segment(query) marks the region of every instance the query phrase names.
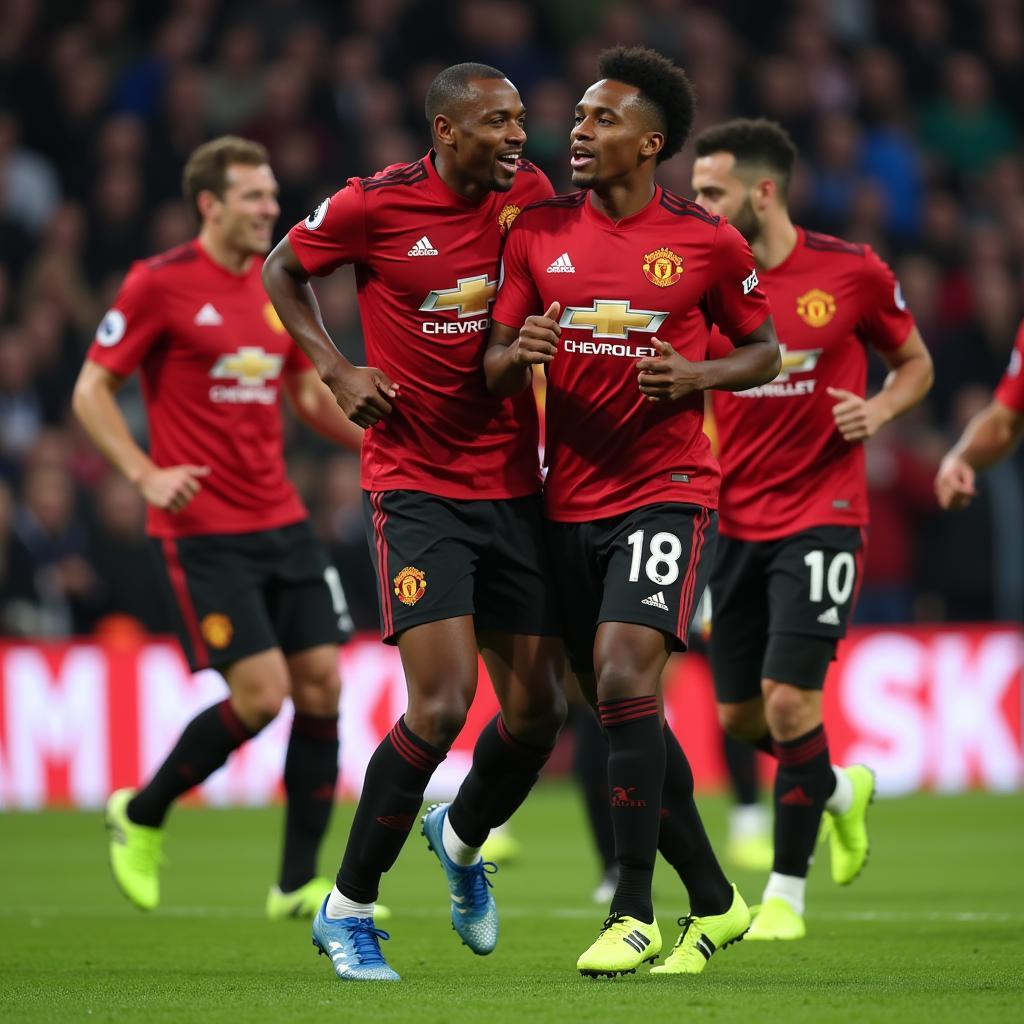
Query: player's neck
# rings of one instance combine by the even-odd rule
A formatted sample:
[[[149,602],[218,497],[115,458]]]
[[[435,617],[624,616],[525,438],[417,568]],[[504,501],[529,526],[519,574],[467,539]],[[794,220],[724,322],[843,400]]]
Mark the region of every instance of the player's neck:
[[[440,149],[435,150],[434,166],[442,182],[451,190],[471,203],[477,203],[483,200],[492,190],[490,183],[484,183],[464,175],[460,174],[454,160],[447,151]]]
[[[624,181],[611,183],[599,192],[596,188],[590,190],[589,200],[595,210],[603,214],[615,223],[639,212],[650,203],[655,193],[655,185],[652,179],[646,177],[636,181]]]
[[[790,220],[786,211],[778,211],[766,218],[761,227],[760,234],[750,246],[758,266],[766,270],[771,270],[783,263],[790,255],[797,244],[798,236],[797,230]]]
[[[228,245],[213,232],[205,228],[200,231],[198,239],[200,245],[212,261],[232,273],[241,275],[247,272],[252,265],[253,255],[250,251],[243,251]]]

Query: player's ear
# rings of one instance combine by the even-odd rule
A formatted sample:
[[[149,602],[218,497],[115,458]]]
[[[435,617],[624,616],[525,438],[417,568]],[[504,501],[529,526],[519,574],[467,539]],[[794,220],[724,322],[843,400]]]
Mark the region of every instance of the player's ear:
[[[433,134],[438,143],[451,146],[455,144],[455,134],[454,123],[447,115],[438,113],[435,117],[433,123]]]
[[[222,202],[222,200],[214,191],[207,189],[203,189],[197,194],[195,202],[201,219],[205,222]]]
[[[641,155],[646,159],[653,158],[660,152],[664,145],[665,139],[664,134],[657,132],[649,132],[644,134],[641,141]]]

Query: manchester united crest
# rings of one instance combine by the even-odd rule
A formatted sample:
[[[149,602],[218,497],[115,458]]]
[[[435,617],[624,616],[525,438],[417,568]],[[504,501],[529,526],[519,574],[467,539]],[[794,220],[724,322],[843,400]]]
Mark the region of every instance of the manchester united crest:
[[[414,606],[423,595],[427,585],[424,573],[418,569],[407,565],[394,578],[394,593],[402,603],[408,606]]]
[[[208,645],[216,649],[226,648],[231,642],[233,635],[233,625],[231,619],[226,614],[213,612],[206,615],[200,623],[201,634]]]
[[[499,229],[502,234],[506,234],[515,220],[521,212],[521,208],[514,204],[509,203],[502,208],[498,216],[498,223]]]
[[[800,318],[811,327],[820,328],[828,324],[833,318],[836,312],[836,305],[834,296],[819,289],[812,289],[803,295],[797,298],[797,313]]]
[[[683,258],[669,248],[659,248],[643,256],[643,271],[645,276],[652,284],[663,288],[671,286],[678,282],[683,272]]]

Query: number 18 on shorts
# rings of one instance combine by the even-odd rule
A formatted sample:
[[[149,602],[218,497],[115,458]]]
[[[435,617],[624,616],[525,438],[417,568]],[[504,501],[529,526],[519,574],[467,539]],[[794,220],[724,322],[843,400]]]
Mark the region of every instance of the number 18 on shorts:
[[[610,620],[652,627],[672,637],[674,649],[684,650],[693,612],[708,581],[717,533],[717,514],[701,506],[673,503],[661,503],[642,507],[613,517],[584,523],[548,523],[551,551],[570,661],[576,671],[592,672],[593,646],[598,624]]]

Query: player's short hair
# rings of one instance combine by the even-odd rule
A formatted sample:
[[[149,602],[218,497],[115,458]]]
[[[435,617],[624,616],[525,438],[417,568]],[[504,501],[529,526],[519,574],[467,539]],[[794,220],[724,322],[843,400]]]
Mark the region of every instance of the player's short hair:
[[[688,138],[693,123],[696,99],[692,84],[684,70],[653,49],[635,46],[606,49],[600,54],[598,68],[602,78],[615,80],[635,87],[639,90],[641,98],[658,130],[664,132],[665,142],[655,161],[660,164],[680,151]]]
[[[425,101],[425,112],[428,123],[432,126],[435,118],[438,114],[449,114],[473,98],[471,83],[475,80],[486,79],[503,79],[507,77],[503,72],[489,65],[468,62],[450,66],[439,73],[435,78],[428,89]]]
[[[783,197],[787,196],[790,179],[797,154],[796,147],[786,130],[777,122],[763,118],[755,119],[739,118],[712,126],[699,133],[695,141],[696,154],[698,158],[721,152],[733,154],[736,168],[765,171],[776,181]]]
[[[228,168],[233,165],[258,166],[269,164],[268,152],[262,144],[236,136],[227,135],[216,138],[201,145],[192,152],[183,171],[182,188],[185,199],[199,217],[197,200],[200,192],[209,190],[222,199],[228,185],[227,176]]]

